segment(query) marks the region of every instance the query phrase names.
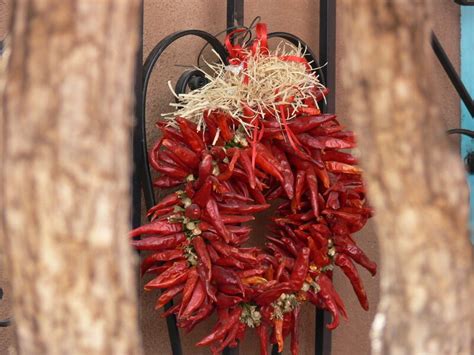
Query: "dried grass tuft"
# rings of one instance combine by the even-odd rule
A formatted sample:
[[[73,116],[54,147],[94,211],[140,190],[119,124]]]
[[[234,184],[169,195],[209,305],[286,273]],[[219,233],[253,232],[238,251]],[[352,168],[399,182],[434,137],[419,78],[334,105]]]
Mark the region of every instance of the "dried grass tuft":
[[[169,104],[177,109],[163,115],[170,125],[175,126],[174,118],[178,117],[184,117],[196,123],[199,130],[206,129],[202,114],[206,111],[218,110],[228,114],[241,123],[245,131],[249,134],[248,128],[252,126],[255,119],[264,117],[266,113],[272,115],[281,123],[280,111],[277,105],[286,105],[286,120],[290,120],[296,116],[299,109],[307,106],[304,101],[311,97],[318,108],[314,94],[324,89],[315,72],[308,70],[306,64],[279,59],[284,56],[293,56],[304,57],[304,48],[291,46],[287,43],[281,42],[276,49],[267,55],[260,53],[248,56],[246,67],[233,65],[226,66],[221,62],[214,64],[207,63],[211,71],[211,75],[204,73],[210,82],[203,87],[188,93],[178,95],[180,102]],[[250,117],[245,115],[242,109],[246,105],[252,112]],[[247,83],[244,82],[244,77],[248,76]]]

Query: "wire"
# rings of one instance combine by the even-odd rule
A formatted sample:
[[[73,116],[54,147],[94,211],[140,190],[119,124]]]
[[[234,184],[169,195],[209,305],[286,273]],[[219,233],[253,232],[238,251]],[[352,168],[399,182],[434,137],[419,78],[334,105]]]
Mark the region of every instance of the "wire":
[[[237,37],[241,37],[242,44],[244,46],[252,40],[252,31],[261,20],[261,16],[256,16],[252,21],[249,26],[232,26],[225,29],[215,34],[214,37],[217,37],[226,32],[238,29],[245,29],[245,32],[238,33],[233,36],[233,38]],[[201,49],[198,55],[197,60],[197,67],[200,67],[200,61],[202,57],[204,51],[209,44],[207,42]]]

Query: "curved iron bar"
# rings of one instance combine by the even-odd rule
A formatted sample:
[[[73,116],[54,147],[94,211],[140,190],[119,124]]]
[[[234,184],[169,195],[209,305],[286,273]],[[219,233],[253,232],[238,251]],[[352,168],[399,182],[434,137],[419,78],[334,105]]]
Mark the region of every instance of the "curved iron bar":
[[[205,75],[201,70],[195,69],[187,70],[180,76],[175,86],[175,93],[178,94],[185,93],[188,86],[192,90],[198,89],[208,83],[209,81],[205,76]],[[176,98],[176,102],[180,102],[178,98]]]
[[[455,134],[459,134],[469,136],[470,138],[474,138],[474,131],[472,130],[465,129],[461,128],[453,128],[455,129],[450,129],[446,131],[448,135]]]
[[[227,53],[224,46],[219,41],[219,40],[207,32],[199,30],[187,30],[174,33],[166,37],[155,46],[148,56],[144,64],[143,69],[142,103],[141,101],[142,114],[138,123],[141,136],[141,153],[143,157],[143,165],[140,172],[145,202],[147,209],[151,208],[155,204],[155,200],[150,169],[148,161],[148,149],[146,139],[146,98],[149,81],[153,70],[159,58],[168,47],[177,40],[188,35],[200,37],[210,44],[217,53],[223,62],[227,64]],[[173,355],[182,355],[182,350],[179,333],[176,322],[176,317],[173,315],[167,317],[167,326]],[[172,301],[165,306],[165,310],[169,309],[172,305]]]

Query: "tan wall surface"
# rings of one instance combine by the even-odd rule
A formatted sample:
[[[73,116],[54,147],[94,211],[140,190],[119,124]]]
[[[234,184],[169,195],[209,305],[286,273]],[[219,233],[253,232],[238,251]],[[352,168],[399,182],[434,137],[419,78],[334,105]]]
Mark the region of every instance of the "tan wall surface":
[[[144,52],[146,56],[155,44],[165,36],[175,31],[192,28],[205,30],[211,33],[217,33],[225,28],[226,2],[222,0],[195,0],[179,1],[145,0]],[[268,24],[270,31],[286,31],[296,34],[304,40],[317,52],[318,48],[318,20],[319,2],[310,0],[246,0],[245,20],[247,24],[257,15],[262,16],[262,20]],[[359,306],[348,281],[338,272],[335,276],[336,287],[343,298],[348,309],[349,321],[342,323],[338,329],[333,332],[333,355],[364,355],[370,353],[369,331],[378,300],[378,277],[372,279],[365,270],[360,270],[366,286],[371,308],[369,312],[364,312]],[[184,68],[176,65],[193,65],[197,54],[204,42],[187,37],[168,49],[160,60],[150,83],[149,98],[147,109],[150,137],[150,141],[157,135],[152,126],[161,113],[170,111],[166,104],[173,99],[167,87],[167,81],[174,83]],[[165,322],[153,308],[156,294],[140,292],[140,314],[145,354],[171,354]],[[455,66],[459,67],[459,7],[450,1],[434,0],[435,14],[435,30]],[[447,78],[433,55],[433,60],[429,63],[436,81],[432,94],[442,102],[442,128],[457,127],[459,118],[459,101]],[[301,324],[301,355],[313,353],[314,342],[314,310],[310,307],[306,307]],[[212,322],[196,328],[190,335],[182,334],[184,350],[186,354],[208,354],[207,349],[199,349],[192,346],[214,324]],[[358,241],[367,253],[380,264],[373,224],[371,222],[358,237]],[[350,116],[344,98],[348,93],[344,93],[338,80],[336,90],[337,114],[350,126]],[[344,70],[341,60],[344,56],[341,46],[344,40],[341,36],[340,26],[351,26],[338,22],[336,65],[337,72]],[[0,328],[0,354],[7,354],[7,348],[13,339],[11,329]],[[249,337],[241,347],[241,354],[246,355],[258,354],[258,344],[255,337]],[[2,4],[10,0],[0,0],[0,39],[3,35],[5,18],[2,14]],[[0,318],[10,313],[6,303],[0,302]],[[6,282],[4,272],[0,268],[0,286],[4,286]],[[458,149],[457,140],[453,138],[452,149]],[[261,231],[263,218],[256,229]],[[210,58],[207,50],[206,57]]]

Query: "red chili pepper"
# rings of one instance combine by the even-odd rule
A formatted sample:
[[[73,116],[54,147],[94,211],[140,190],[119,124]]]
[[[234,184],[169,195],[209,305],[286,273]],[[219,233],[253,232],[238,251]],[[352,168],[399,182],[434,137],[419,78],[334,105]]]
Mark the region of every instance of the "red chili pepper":
[[[269,289],[264,291],[255,298],[255,301],[258,305],[263,306],[267,305],[271,303],[277,299],[283,293],[293,292],[293,284],[290,282],[282,282],[277,284],[273,287]]]
[[[210,282],[211,278],[211,270],[206,268],[203,263],[199,261],[196,267],[200,278],[204,285],[204,288],[209,298],[215,302],[217,301],[216,298],[216,291],[214,287],[215,286],[212,286]]]
[[[185,146],[174,140],[170,139],[163,139],[162,145],[167,148],[171,151],[187,166],[194,168],[198,168],[200,159],[198,155],[194,152]]]
[[[282,259],[280,262],[280,264],[278,266],[275,277],[276,280],[281,281],[281,277],[286,266],[285,259]]]
[[[184,257],[183,250],[181,249],[173,249],[171,250],[167,250],[152,254],[147,257],[142,261],[141,265],[141,269],[142,275],[153,265],[158,262],[165,261],[171,261],[176,259],[180,259]]]
[[[186,261],[177,261],[167,270],[154,279],[149,282],[145,285],[145,290],[149,290],[157,288],[168,288],[185,282],[187,278],[188,265]]]
[[[184,284],[181,284],[170,288],[164,292],[162,294],[158,299],[155,305],[155,310],[160,308],[167,304],[168,303],[178,294],[184,289]]]
[[[348,277],[360,303],[363,309],[367,311],[369,307],[366,293],[357,270],[355,266],[352,262],[346,255],[342,254],[336,254],[335,259],[335,264],[339,266],[343,270],[344,274]]]
[[[174,187],[182,183],[183,181],[182,179],[178,178],[174,178],[167,176],[162,176],[153,181],[153,186],[159,188],[169,188]]]
[[[365,217],[360,215],[361,214],[356,214],[349,212],[343,211],[342,209],[336,210],[325,209],[322,212],[323,215],[331,215],[336,216],[347,222],[351,224],[359,224],[361,220],[361,219]]]
[[[212,268],[212,280],[218,284],[219,288],[222,286],[235,286],[243,295],[243,286],[237,274],[233,270],[219,266],[215,265]]]
[[[196,131],[196,126],[189,121],[181,117],[177,117],[175,122],[178,122],[181,132],[185,141],[192,149],[196,153],[200,154],[205,148],[204,143],[202,139]]]
[[[160,130],[164,138],[170,138],[176,140],[180,142],[184,142],[184,139],[180,132],[177,129],[167,126],[168,122],[166,121],[158,121],[157,123],[156,121],[156,125]]]
[[[207,112],[203,113],[203,118],[206,125],[206,129],[209,133],[209,140],[206,142],[208,146],[212,144],[215,137],[217,133],[217,125],[215,121],[215,113],[213,112]]]
[[[186,208],[185,211],[185,216],[191,219],[196,220],[201,218],[201,211],[200,207],[196,204],[192,204]]]
[[[314,215],[318,220],[319,218],[318,196],[318,183],[316,175],[313,168],[309,167],[306,171],[306,181],[308,185],[310,193],[310,200]]]
[[[241,311],[240,307],[235,307],[231,312],[229,318],[222,322],[220,320],[214,329],[213,332],[204,338],[195,345],[199,346],[203,346],[208,345],[216,341],[223,339],[227,332],[235,326],[239,320],[240,315]]]
[[[220,258],[220,257],[216,250],[209,244],[207,244],[207,248],[212,262],[214,263],[216,260]],[[203,237],[205,237],[205,234],[207,233],[203,233]]]
[[[299,353],[299,347],[298,332],[299,314],[300,316],[301,307],[297,306],[293,311],[291,314],[292,318],[291,335],[291,351],[292,355],[298,355]]]
[[[179,324],[179,326],[185,328],[187,332],[189,332],[197,325],[199,321],[203,320],[209,317],[214,309],[213,305],[205,302],[202,307],[199,308],[193,315],[189,316],[186,320],[182,320]]]
[[[227,295],[223,293],[219,292],[218,294],[217,292],[217,301],[216,303],[218,308],[230,308],[238,304],[243,301],[243,298],[236,296]]]
[[[268,267],[261,266],[257,266],[257,267],[241,271],[238,271],[237,273],[241,279],[247,278],[249,277],[262,275],[267,271]]]
[[[330,136],[323,136],[315,137],[306,133],[302,133],[297,136],[301,143],[308,147],[312,148],[321,149],[348,149],[355,148],[355,143],[348,140],[344,139],[335,138]]]
[[[283,187],[285,191],[288,198],[292,199],[294,195],[294,176],[289,162],[284,152],[277,147],[273,145],[272,150],[275,157],[280,164],[281,168],[281,172],[283,176]]]
[[[321,273],[317,278],[317,282],[320,287],[320,291],[318,292],[318,296],[320,299],[324,308],[330,311],[333,317],[333,321],[329,324],[327,326],[328,329],[333,329],[337,327],[339,323],[339,312],[345,318],[347,319],[347,314],[343,303],[336,291],[335,292],[334,287],[331,281],[325,274]]]
[[[129,237],[133,238],[139,236],[143,234],[156,234],[165,235],[174,234],[182,232],[183,228],[181,223],[171,223],[165,220],[160,220],[144,225],[133,230],[129,233]]]
[[[241,203],[237,201],[237,202],[223,204],[219,204],[219,208],[220,212],[230,214],[236,214],[241,215],[252,214],[256,213],[261,212],[269,208],[270,206],[269,204],[257,205],[248,205]]]
[[[154,236],[148,237],[144,239],[138,240],[132,240],[131,244],[135,249],[140,250],[161,250],[174,248],[185,241],[186,237],[184,233],[177,233],[173,234],[164,236]]]
[[[215,227],[219,235],[224,239],[226,243],[229,243],[232,237],[231,234],[225,225],[221,218],[219,208],[214,198],[210,197],[206,205],[206,210],[208,214],[211,219],[210,223]]]
[[[326,253],[321,252],[321,250],[317,248],[317,247],[312,237],[307,239],[309,249],[311,250],[311,254],[314,262],[318,267],[321,267],[326,265],[329,263],[329,259],[327,255],[327,251],[326,249]]]
[[[157,171],[159,166],[157,158],[159,152],[161,148],[162,142],[163,139],[159,139],[154,145],[150,151],[149,155],[148,156],[148,160],[151,166]]]
[[[250,197],[244,196],[234,192],[226,192],[221,194],[222,199],[226,201],[236,201],[250,203],[254,202],[254,200]]]
[[[305,247],[301,249],[298,255],[294,264],[293,269],[290,276],[290,279],[296,291],[299,291],[303,285],[307,275],[309,267],[309,263],[310,249]]]
[[[213,166],[212,161],[213,163],[213,158],[211,154],[207,153],[205,153],[200,163],[198,173],[198,178],[196,182],[195,183],[195,189],[199,189],[202,185],[208,178],[212,174]]]
[[[355,166],[334,161],[326,161],[325,164],[327,168],[330,172],[336,173],[355,174],[361,174],[362,170],[359,168]]]
[[[284,183],[284,179],[281,172],[281,168],[280,163],[263,144],[257,142],[256,147],[256,155],[255,160],[257,165],[263,169],[264,171],[278,179],[282,183]]]
[[[212,266],[211,260],[205,243],[202,237],[198,236],[194,238],[193,237],[192,243],[197,254],[199,258],[202,262],[206,268],[210,270]]]
[[[146,272],[146,273],[150,273],[158,275],[165,271],[172,265],[174,261],[172,262],[168,262],[162,265],[157,266],[153,266],[149,268]]]
[[[263,322],[256,329],[260,342],[260,355],[267,355],[269,354],[268,349],[269,338],[268,333],[268,329],[267,325]]]
[[[175,313],[179,310],[180,304],[178,304],[173,306],[164,312],[161,316],[164,318],[169,316]]]
[[[235,166],[240,155],[240,150],[236,149],[235,148],[232,152],[232,157],[230,162],[228,163],[226,171],[218,176],[218,180],[221,181],[225,181],[229,179],[233,174]]]
[[[147,215],[148,218],[151,215],[156,211],[167,207],[173,206],[181,202],[180,198],[179,198],[178,194],[177,194],[173,192],[173,193],[170,194],[161,199],[160,202],[148,210]]]
[[[358,164],[358,160],[351,154],[337,151],[333,150],[326,150],[328,151],[323,151],[322,155],[322,159],[325,161],[335,161],[351,165],[355,165]]]
[[[150,221],[152,222],[158,218],[159,218],[165,215],[169,215],[170,213],[174,211],[175,206],[172,206],[168,207],[154,211],[153,216],[150,217]]]
[[[250,189],[249,191],[254,200],[259,204],[265,204],[267,203],[264,195],[261,191],[260,189]]]
[[[196,268],[193,267],[188,270],[188,276],[184,286],[183,294],[181,302],[181,306],[179,311],[178,314],[178,318],[181,318],[182,315],[184,310],[187,306],[192,296],[199,279],[199,277]]]
[[[251,188],[251,189],[255,189],[256,185],[256,181],[255,170],[253,169],[249,150],[243,150],[240,156],[240,157],[239,161],[248,177],[248,181]]]
[[[369,259],[365,253],[353,242],[341,236],[342,237],[335,238],[336,252],[343,253],[351,257],[357,263],[365,268],[370,272],[372,276],[376,276],[377,267],[376,263]]]
[[[173,151],[169,150],[163,150],[159,151],[157,156],[159,161],[164,162],[172,166],[182,168],[180,169],[188,170],[188,166],[183,162],[181,160]]]
[[[291,203],[291,208],[294,213],[300,209],[301,202],[301,198],[304,191],[305,182],[306,178],[306,172],[303,170],[298,170],[297,173],[296,178],[295,191],[295,195]]]
[[[311,130],[321,125],[322,123],[334,120],[336,119],[336,115],[330,114],[321,114],[323,115],[307,116],[303,116],[297,117],[291,121],[290,121],[288,125],[295,134],[306,132]]]
[[[206,297],[206,293],[202,282],[199,278],[195,286],[190,299],[181,316],[184,318],[186,318],[192,314],[195,311],[199,309],[203,303]]]
[[[169,176],[170,177],[178,179],[183,179],[187,177],[189,175],[189,171],[184,170],[183,168],[178,168],[180,167],[170,165],[163,162],[159,162],[155,168],[155,170],[159,172]]]
[[[242,262],[230,256],[228,257],[222,258],[222,257],[217,260],[216,260],[215,264],[220,266],[229,267],[230,267],[242,270],[246,268],[245,264]]]
[[[275,337],[278,347],[278,352],[281,353],[283,352],[283,344],[284,346],[283,336],[282,331],[283,333],[283,319],[280,319],[276,318],[273,320],[274,326],[274,333]]]
[[[255,220],[255,217],[251,215],[226,215],[222,214],[221,217],[224,224],[238,224],[247,222]]]
[[[211,196],[213,184],[212,180],[208,178],[201,187],[195,194],[192,199],[193,203],[197,204],[200,208],[205,208]]]
[[[234,135],[229,126],[229,121],[227,115],[221,112],[216,114],[216,119],[217,125],[220,130],[220,135],[225,142],[231,141]]]
[[[335,191],[331,191],[328,196],[326,201],[326,205],[328,208],[335,209],[339,209],[340,207],[339,197],[339,193]]]

